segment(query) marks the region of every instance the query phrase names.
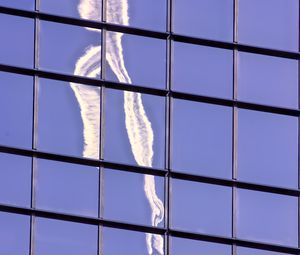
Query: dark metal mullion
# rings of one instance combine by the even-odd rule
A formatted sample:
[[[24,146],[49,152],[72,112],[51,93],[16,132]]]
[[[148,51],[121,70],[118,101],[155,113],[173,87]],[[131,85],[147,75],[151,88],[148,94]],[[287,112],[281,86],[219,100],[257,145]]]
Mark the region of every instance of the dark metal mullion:
[[[300,189],[300,118],[298,115],[298,189]],[[300,247],[300,195],[299,193],[298,200],[298,247]],[[300,60],[298,60],[298,109],[300,109]],[[299,3],[298,10],[298,29],[300,29],[300,5]],[[298,51],[300,51],[300,34],[299,32],[298,39]]]

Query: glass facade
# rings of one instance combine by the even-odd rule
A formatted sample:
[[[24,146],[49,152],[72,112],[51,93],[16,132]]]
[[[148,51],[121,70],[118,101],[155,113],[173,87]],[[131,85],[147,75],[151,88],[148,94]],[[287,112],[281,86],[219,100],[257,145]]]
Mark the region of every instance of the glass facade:
[[[119,255],[179,255],[184,254],[223,255],[279,255],[300,253],[299,119],[300,115],[299,100],[299,19],[300,7],[297,0],[22,0],[0,1],[0,254],[11,255]]]

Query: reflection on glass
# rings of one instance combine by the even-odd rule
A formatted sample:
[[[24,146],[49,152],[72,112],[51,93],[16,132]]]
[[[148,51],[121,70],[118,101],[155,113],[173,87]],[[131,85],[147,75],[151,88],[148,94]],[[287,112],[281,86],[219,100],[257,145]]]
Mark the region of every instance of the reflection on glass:
[[[177,33],[203,38],[225,41],[232,41],[233,37],[233,0],[174,0],[174,31]]]
[[[0,130],[0,144],[5,145],[31,148],[32,144],[33,100],[33,77],[10,73],[0,72],[0,117],[1,121]]]
[[[173,67],[174,71],[173,80],[173,87],[175,90],[189,93],[219,97],[232,98],[233,68],[233,55],[232,51],[228,50],[197,45],[175,42],[174,45],[174,54]]]
[[[175,99],[173,103],[173,132],[172,149],[173,153],[172,160],[172,168],[179,171],[202,175],[215,176],[225,178],[231,178],[232,164],[232,110],[230,107],[218,106],[210,104]]]
[[[270,113],[255,111],[239,109],[238,124],[238,178],[241,180],[277,186],[284,186],[294,188],[298,188],[298,118],[294,117]]]
[[[239,42],[263,47],[292,51],[298,51],[299,23],[299,0],[240,0],[238,7],[239,8],[238,13],[238,32]]]
[[[289,196],[262,192],[239,189],[237,193],[237,234],[239,238],[272,243],[289,246],[297,246],[298,242],[298,198]]]
[[[173,179],[172,182],[171,213],[172,227],[176,229],[182,229],[187,231],[200,233],[227,236],[231,236],[231,222],[232,204],[231,199],[232,193],[230,187],[220,186],[202,183]]]
[[[107,8],[106,6],[107,20],[108,22],[115,23],[127,26],[140,27],[153,30],[158,30],[162,31],[166,30],[167,12],[167,4],[166,0],[161,0],[156,2],[144,0],[126,0],[128,1],[120,0],[107,0]],[[128,17],[122,19],[120,16],[122,15],[120,7],[122,3],[127,5]]]
[[[35,218],[35,227],[34,234],[35,232],[34,251],[34,255],[54,255],[52,254],[61,255],[71,254],[74,255],[97,255],[98,227],[95,225],[90,225],[72,222],[57,220],[42,218]]]
[[[179,238],[172,237],[171,242],[171,250],[170,254],[173,255],[181,255],[185,254],[192,255],[197,255],[201,254],[206,255],[231,255],[231,246],[222,244],[212,243],[202,241],[194,240]]]
[[[6,255],[10,255],[29,254],[30,234],[30,217],[22,215],[3,212],[0,212],[0,227],[1,225],[0,232],[0,254]]]
[[[98,193],[99,189],[98,185],[99,175],[99,169],[95,167],[47,160],[39,159],[38,158],[37,163],[35,197],[37,208],[46,209],[48,210],[98,217]]]
[[[17,155],[10,154],[0,153],[0,203],[6,204],[4,203],[10,204],[27,207],[30,207],[31,195],[31,158]]]
[[[15,65],[25,67],[33,67],[34,53],[34,20],[32,19],[9,15],[4,14],[0,13],[0,32],[1,36],[0,59],[0,63],[11,65]]]
[[[294,108],[298,108],[298,61],[293,59],[281,58],[271,56],[240,52],[238,62],[238,96],[240,100],[248,101],[263,104]]]
[[[243,247],[237,247],[237,255],[287,255],[287,253],[282,253],[270,251],[265,250],[261,250],[249,248]]]
[[[0,0],[0,6],[10,7],[14,8],[30,10],[34,10],[34,4],[35,0],[8,0]]]

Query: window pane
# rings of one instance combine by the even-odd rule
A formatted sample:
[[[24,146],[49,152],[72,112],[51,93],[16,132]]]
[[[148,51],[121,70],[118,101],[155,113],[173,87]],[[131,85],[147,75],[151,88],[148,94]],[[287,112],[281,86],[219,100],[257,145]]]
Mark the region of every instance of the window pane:
[[[150,175],[131,173],[109,169],[105,169],[104,172],[104,217],[110,219],[121,221],[130,222],[137,224],[157,226],[164,227],[164,178]]]
[[[10,204],[27,207],[30,207],[31,197],[31,158],[17,155],[10,154],[0,153],[0,203],[5,203]]]
[[[233,37],[233,0],[174,0],[174,31],[177,33],[198,37],[224,41],[232,41]]]
[[[279,244],[289,246],[297,246],[298,242],[298,198],[289,196],[262,192],[239,189],[237,193],[237,234],[239,238]]]
[[[145,85],[149,87],[160,88],[165,88],[166,72],[166,42],[163,40],[113,32],[107,32],[106,37],[106,64],[109,68],[106,69],[106,78],[109,80],[138,85]]]
[[[36,203],[36,207],[39,208],[53,211],[64,212],[74,214],[78,214],[97,217],[98,215],[99,169],[95,167],[61,162],[39,159],[37,161],[36,186],[36,197],[35,195]]]
[[[29,76],[0,72],[0,117],[1,121],[0,130],[0,144],[12,146],[32,148],[32,144],[33,101],[33,78]]]
[[[34,54],[34,20],[32,19],[26,18],[3,14],[1,12],[0,17],[0,32],[1,36],[0,59],[0,63],[25,67],[33,67]]]
[[[120,0],[107,0],[107,5],[106,9],[107,13],[107,22],[131,26],[136,27],[140,27],[153,30],[158,30],[162,31],[166,30],[167,12],[166,8],[167,6],[166,0],[162,0],[154,2],[145,0],[126,0],[128,1]]]
[[[44,21],[41,21],[40,28],[40,49],[39,62],[40,68],[58,72],[67,73],[81,76],[85,76],[94,78],[99,77],[100,73],[101,47],[101,30],[93,29],[88,29],[83,27],[77,26]]]
[[[30,10],[34,10],[34,4],[35,0],[8,0],[0,0],[0,6],[10,7],[14,8]]]
[[[41,11],[55,14],[65,16],[70,16],[72,17],[86,19],[99,21],[101,20],[102,4],[102,0],[95,0],[91,1],[87,0],[40,0],[40,9]]]
[[[264,184],[297,188],[298,182],[298,118],[294,117],[270,113],[254,111],[239,109],[238,134],[238,176],[240,180],[260,183]]]
[[[179,238],[172,237],[171,242],[171,255],[181,255],[185,254],[192,255],[197,255],[201,254],[206,255],[231,255],[231,247],[230,245],[226,245],[201,241]]]
[[[114,161],[131,164],[137,164],[143,166],[164,168],[165,132],[165,114],[164,110],[165,104],[165,99],[161,97],[131,92],[124,92],[116,90],[107,89],[105,101],[105,120],[104,159],[110,161]]]
[[[103,255],[129,254],[131,255],[152,254],[160,254],[160,255],[164,254],[164,241],[163,236],[147,233],[115,229],[111,228],[103,228]]]
[[[232,194],[231,189],[232,188],[195,182],[172,179],[171,213],[172,213],[171,219],[173,228],[186,230],[192,232],[196,232],[205,234],[209,234],[227,236],[231,236],[231,223],[232,205],[231,198]]]
[[[238,67],[239,71],[238,76],[238,96],[241,100],[270,105],[294,108],[298,108],[298,62],[299,61],[285,58],[281,58],[263,55],[239,52]]]
[[[97,246],[98,228],[97,226],[65,221],[55,220],[43,218],[35,218],[35,242],[34,247],[35,251],[34,255],[64,255],[68,254],[77,255],[97,255]]]
[[[298,44],[299,28],[298,26],[299,0],[239,0],[239,16],[238,14],[239,29],[238,34],[239,42],[263,47],[294,51],[298,51]]]
[[[40,79],[39,83],[38,126],[38,148],[44,150],[57,153],[68,154],[93,158],[99,158],[99,140],[100,106],[100,87],[90,86],[47,79]]]
[[[265,250],[261,250],[249,248],[243,247],[237,247],[237,255],[287,255],[287,253],[282,253],[270,251]]]
[[[172,168],[179,171],[202,175],[216,176],[218,177],[231,178],[232,164],[232,109],[229,107],[219,106],[208,104],[175,99],[173,106],[173,145]]]
[[[22,215],[0,212],[0,244],[1,242],[0,249],[0,253],[4,255],[18,255],[29,254],[30,234],[30,217]]]
[[[183,43],[178,43],[174,42],[174,63],[173,67],[174,71],[173,80],[173,88],[176,90],[189,93],[204,95],[219,97],[232,98],[233,68],[233,55],[232,51],[228,50]]]

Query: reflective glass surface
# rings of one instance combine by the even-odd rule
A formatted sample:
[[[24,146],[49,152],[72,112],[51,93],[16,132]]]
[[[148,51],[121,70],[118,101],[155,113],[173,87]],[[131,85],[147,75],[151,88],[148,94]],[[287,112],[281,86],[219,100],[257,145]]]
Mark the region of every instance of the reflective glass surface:
[[[232,98],[233,68],[233,55],[232,51],[228,50],[197,45],[175,42],[174,47],[173,74],[173,90],[196,94],[219,97]]]
[[[0,0],[0,6],[10,7],[15,8],[25,9],[28,10],[34,10],[34,6],[35,0],[8,0]]]
[[[98,228],[97,226],[78,223],[65,221],[42,218],[35,218],[35,225],[34,250],[34,254],[39,255],[64,255],[68,254],[77,255],[97,255],[97,248]]]
[[[0,63],[25,67],[33,67],[34,55],[34,20],[32,19],[8,15],[0,13],[0,32],[1,36],[0,59]]]
[[[10,73],[0,72],[0,117],[1,121],[0,130],[0,144],[5,145],[30,148],[32,147],[32,139],[33,105],[33,78],[29,76],[21,75]]]
[[[161,97],[131,92],[124,92],[117,90],[106,89],[105,94],[105,126],[104,149],[104,160],[113,161],[129,164],[163,168],[164,166],[164,159],[165,141],[164,143],[165,130],[164,126],[165,122],[165,114],[164,110],[165,104],[165,99]]]
[[[31,163],[32,159],[28,157],[21,156],[10,154],[0,153],[0,203],[5,204],[10,204],[19,206],[30,207],[31,195]]]
[[[298,108],[298,61],[290,59],[242,52],[240,52],[238,59],[238,98],[243,101],[247,101],[262,104],[266,104],[283,107]]]
[[[179,171],[202,175],[214,176],[226,178],[231,178],[232,164],[232,109],[228,107],[189,101],[175,99],[173,102],[173,138],[172,143],[173,147],[172,168]]]
[[[238,116],[238,178],[241,180],[277,186],[284,186],[293,188],[297,188],[298,182],[298,119],[295,117],[270,113],[247,110],[239,109]]]
[[[47,79],[39,79],[38,114],[38,142],[37,146],[39,149],[57,153],[88,157],[89,158],[99,158],[99,139],[100,111],[100,88],[92,86],[65,82]]]
[[[237,255],[286,255],[286,253],[272,252],[274,251],[261,250],[249,248],[243,247],[237,247]]]
[[[237,193],[237,234],[238,238],[247,239],[264,242],[272,243],[289,246],[298,246],[298,198],[289,196],[262,192],[239,189]]]
[[[173,28],[176,33],[197,37],[225,41],[233,41],[233,0],[174,0],[174,26]]]
[[[67,163],[47,160],[37,159],[36,181],[35,194],[35,203],[37,208],[53,211],[97,217],[98,215],[99,172],[98,168],[89,166]]]
[[[240,43],[250,44],[257,46],[292,51],[298,51],[299,23],[299,0],[240,0],[238,7],[238,39]]]
[[[107,67],[106,71],[106,79],[119,82],[140,85],[157,88],[165,88],[166,72],[166,42],[163,40],[147,37],[111,32],[106,32],[106,63]]]
[[[226,187],[195,182],[173,179],[172,182],[171,211],[171,222],[173,228],[186,230],[190,232],[196,232],[204,234],[220,235],[225,236],[231,236],[231,222],[232,204],[231,199],[232,193],[230,187]]]

